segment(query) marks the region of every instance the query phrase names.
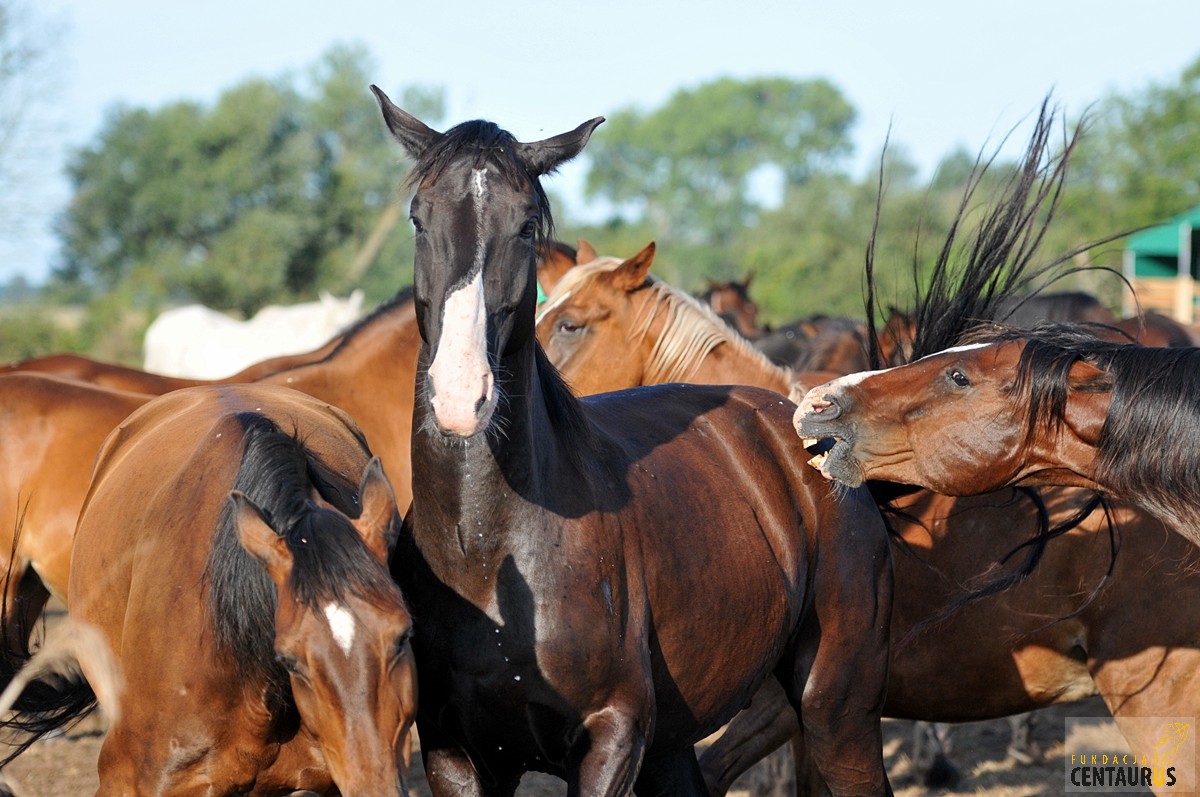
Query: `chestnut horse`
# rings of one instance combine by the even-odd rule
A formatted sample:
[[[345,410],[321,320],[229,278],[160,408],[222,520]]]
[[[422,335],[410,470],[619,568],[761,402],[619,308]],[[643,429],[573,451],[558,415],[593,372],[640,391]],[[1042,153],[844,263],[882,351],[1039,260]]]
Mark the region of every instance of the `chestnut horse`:
[[[768,332],[757,325],[757,306],[749,296],[749,288],[753,275],[748,273],[741,281],[721,281],[709,280],[704,291],[697,295],[700,302],[707,305],[721,318],[747,340],[756,340]]]
[[[865,491],[833,492],[805,467],[780,466],[803,451],[779,426],[791,407],[773,393],[747,388],[670,386],[579,401],[569,393],[534,338],[535,241],[551,222],[539,177],[580,152],[600,118],[548,140],[522,144],[490,122],[466,122],[442,134],[422,124],[374,88],[389,130],[414,160],[415,298],[422,338],[414,412],[413,503],[401,539],[395,572],[418,620],[414,644],[422,691],[417,725],[432,793],[512,795],[523,772],[540,769],[566,779],[570,795],[705,794],[692,745],[729,719],[767,678],[778,678],[801,720],[821,773],[834,794],[889,793],[880,747],[879,713],[885,677],[891,564],[881,517]]]
[[[207,380],[168,376],[113,363],[97,360],[75,353],[60,353],[31,358],[0,367],[0,375],[17,372],[39,372],[67,377],[106,387],[158,396],[173,390],[206,384],[226,384],[250,382],[303,363],[321,359],[334,349],[342,338],[339,334],[316,350],[302,354],[278,356],[259,362],[223,379]]]
[[[747,341],[727,326],[706,304],[648,275],[656,252],[653,241],[631,258],[600,257],[569,270],[539,310],[536,333],[548,356],[578,395],[587,395],[634,386],[678,382],[755,385],[786,395],[793,390],[797,376],[792,370],[774,365]]]
[[[144,405],[123,422],[100,451],[88,498],[80,517],[71,574],[69,617],[100,630],[115,654],[128,686],[100,751],[99,768],[101,794],[277,794],[303,789],[323,794],[402,795],[417,697],[407,608],[386,567],[400,527],[392,490],[358,430],[347,415],[301,393],[274,386],[225,386],[180,390]],[[48,732],[89,708],[90,686],[82,681],[22,696],[18,717],[5,724]]]

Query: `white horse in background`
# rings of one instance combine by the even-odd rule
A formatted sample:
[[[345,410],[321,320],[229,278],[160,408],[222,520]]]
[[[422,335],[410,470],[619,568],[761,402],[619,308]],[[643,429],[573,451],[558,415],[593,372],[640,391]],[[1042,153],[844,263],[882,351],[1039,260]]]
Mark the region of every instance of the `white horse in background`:
[[[204,379],[219,379],[237,372],[248,366],[274,356],[302,353],[316,349],[359,319],[362,314],[363,292],[356,289],[349,297],[342,299],[321,291],[319,301],[286,306],[266,306],[248,321],[239,321],[225,314],[197,304],[167,310],[158,316],[147,329],[144,340],[144,370],[165,375]]]

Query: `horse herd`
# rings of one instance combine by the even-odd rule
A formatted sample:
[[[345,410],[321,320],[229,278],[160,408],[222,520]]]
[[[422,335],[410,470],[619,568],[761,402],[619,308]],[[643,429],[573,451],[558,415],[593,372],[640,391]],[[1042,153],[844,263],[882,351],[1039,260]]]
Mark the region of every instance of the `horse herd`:
[[[1194,715],[1200,577],[1194,567],[1196,469],[1172,446],[1196,408],[1194,351],[1147,348],[1062,330],[1002,331],[934,357],[919,357],[960,343],[968,320],[990,318],[1023,286],[1038,207],[1054,197],[1067,160],[1045,155],[1051,117],[1044,111],[1024,159],[954,273],[947,244],[930,290],[888,350],[896,369],[844,376],[877,363],[885,336],[853,329],[858,365],[802,370],[773,363],[704,304],[650,276],[654,244],[625,259],[551,245],[551,212],[539,178],[580,153],[602,118],[546,140],[524,144],[488,121],[435,132],[372,87],[389,131],[413,160],[414,284],[312,353],[267,361],[216,383],[165,377],[64,355],[16,365],[0,376],[0,550],[11,550],[3,611],[5,681],[30,659],[30,633],[52,593],[66,602],[70,623],[97,631],[110,649],[120,687],[99,760],[100,794],[406,794],[414,725],[433,794],[512,795],[527,770],[559,775],[572,795],[722,794],[738,774],[790,738],[802,791],[886,795],[880,716],[947,722],[1001,717],[1099,693],[1134,747],[1147,742],[1124,717]],[[105,665],[80,657],[84,681],[40,680],[19,696],[5,726],[20,733],[14,753],[93,708]],[[1154,594],[1171,594],[1175,612],[1148,612]],[[693,745],[728,724],[699,760]]]

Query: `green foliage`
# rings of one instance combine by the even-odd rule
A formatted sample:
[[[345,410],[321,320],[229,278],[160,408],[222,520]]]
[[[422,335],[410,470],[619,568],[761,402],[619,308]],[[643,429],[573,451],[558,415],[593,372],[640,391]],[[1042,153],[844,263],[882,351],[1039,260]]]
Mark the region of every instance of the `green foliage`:
[[[181,101],[157,110],[118,108],[111,112],[96,142],[76,153],[67,169],[76,193],[59,226],[65,254],[55,279],[66,285],[85,285],[97,296],[132,283],[138,288],[129,298],[138,305],[192,300],[250,315],[264,304],[312,298],[320,287],[343,296],[357,286],[371,260],[358,256],[391,202],[403,172],[393,168],[397,149],[386,133],[367,87],[373,67],[362,49],[338,47],[327,54],[308,72],[307,79],[251,80],[224,93],[211,108]],[[405,93],[432,118],[439,116],[440,92]],[[374,257],[394,257],[404,247],[385,241]]]
[[[589,150],[591,161],[585,192],[631,210],[657,228],[659,240],[668,248],[687,247],[685,257],[703,264],[727,258],[729,246],[746,226],[754,224],[762,211],[761,200],[752,190],[754,176],[773,173],[787,188],[803,184],[815,174],[837,165],[852,150],[848,135],[855,110],[830,83],[820,80],[798,82],[778,77],[741,81],[726,78],[676,93],[662,108],[645,114],[631,108],[615,113],[599,131]]]
[[[72,323],[57,316],[49,306],[39,303],[6,306],[0,314],[0,363],[10,363],[57,351],[75,351],[82,348],[77,334],[71,327]]]

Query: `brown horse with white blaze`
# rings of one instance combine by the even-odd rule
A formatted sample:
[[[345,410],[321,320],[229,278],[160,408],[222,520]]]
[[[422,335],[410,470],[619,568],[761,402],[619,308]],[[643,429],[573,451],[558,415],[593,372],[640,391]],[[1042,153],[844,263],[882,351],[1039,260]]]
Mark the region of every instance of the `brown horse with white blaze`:
[[[398,551],[396,574],[418,620],[414,644],[422,691],[417,728],[433,794],[512,795],[523,772],[536,769],[564,777],[570,795],[705,794],[692,745],[729,719],[767,678],[778,678],[803,723],[822,774],[835,794],[887,794],[878,718],[886,667],[891,565],[881,518],[864,491],[834,492],[806,469],[780,465],[800,450],[788,425],[789,406],[771,392],[751,389],[669,386],[581,401],[571,396],[534,339],[535,242],[551,222],[539,177],[580,152],[600,119],[545,141],[524,144],[488,121],[467,122],[440,134],[400,109],[375,88],[388,128],[414,159],[415,299],[422,337],[413,433],[414,498]]]
[[[400,526],[392,490],[350,417],[308,396],[273,385],[188,388],[155,400],[135,411],[105,442],[79,522],[70,579],[70,617],[103,633],[129,685],[120,701],[121,714],[105,736],[99,759],[100,794],[279,794],[294,791],[398,797],[407,793],[404,780],[416,703],[408,610],[386,567]],[[67,684],[25,696],[6,725],[44,733],[87,710],[88,684]]]

